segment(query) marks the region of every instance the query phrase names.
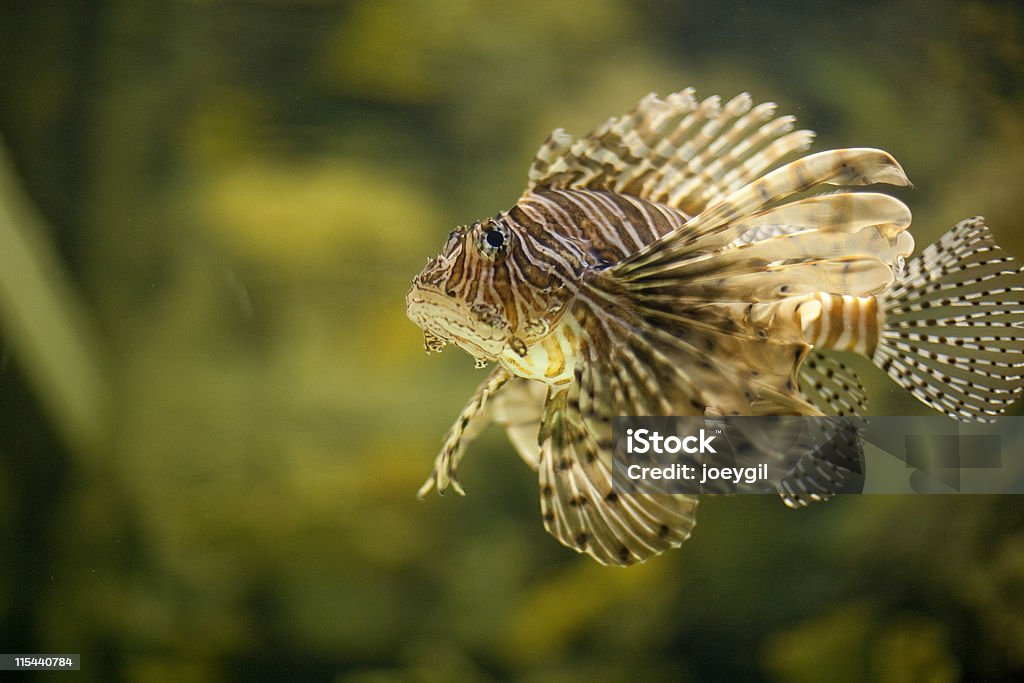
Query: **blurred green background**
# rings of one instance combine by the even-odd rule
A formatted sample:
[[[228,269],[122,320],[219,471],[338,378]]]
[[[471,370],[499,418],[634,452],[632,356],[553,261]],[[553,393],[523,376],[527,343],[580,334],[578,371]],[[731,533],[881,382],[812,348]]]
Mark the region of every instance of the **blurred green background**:
[[[966,215],[984,214],[1004,247],[1024,257],[1024,10],[1018,2],[901,1],[844,3],[578,0],[505,3],[482,0],[71,2],[3,2],[0,23],[0,641],[2,652],[80,652],[84,679],[101,680],[464,680],[950,680],[1024,675],[1024,501],[1013,497],[847,497],[797,513],[770,497],[705,498],[695,536],[681,549],[629,570],[604,568],[561,547],[541,529],[535,477],[495,429],[474,446],[460,473],[469,496],[414,500],[448,425],[482,375],[464,353],[425,357],[420,332],[403,315],[407,284],[453,226],[508,207],[520,193],[532,153],[554,126],[580,134],[647,94],[696,86],[700,95],[751,92],[756,101],[773,100],[820,134],[814,149],[873,145],[893,152],[918,187],[898,193],[915,210],[915,236],[922,247]],[[870,367],[862,369],[876,414],[927,413]]]

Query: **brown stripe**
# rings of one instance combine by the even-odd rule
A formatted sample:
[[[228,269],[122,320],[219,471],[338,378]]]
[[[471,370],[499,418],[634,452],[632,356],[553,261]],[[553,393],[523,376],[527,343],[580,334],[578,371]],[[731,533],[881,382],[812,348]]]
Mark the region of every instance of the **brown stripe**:
[[[829,308],[829,329],[824,345],[827,348],[834,348],[836,343],[843,331],[843,323],[844,303],[841,296],[833,295],[829,295],[828,301],[822,303]]]
[[[865,338],[863,341],[865,348],[865,355],[870,358],[873,357],[878,344],[882,322],[882,315],[876,298],[872,296],[864,301],[864,305],[862,308],[862,315],[866,316],[865,321]]]

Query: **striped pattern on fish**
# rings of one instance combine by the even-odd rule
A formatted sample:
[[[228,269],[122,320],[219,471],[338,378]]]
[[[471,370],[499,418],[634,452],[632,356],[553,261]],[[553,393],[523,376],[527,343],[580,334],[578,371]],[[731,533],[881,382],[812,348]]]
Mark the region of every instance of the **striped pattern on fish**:
[[[883,318],[875,296],[858,297],[846,294],[840,295],[817,292],[799,308],[799,314],[805,341],[814,347],[839,351],[850,351],[870,357],[874,354]]]
[[[755,105],[745,93],[723,104],[716,96],[697,102],[691,89],[660,99],[652,95],[578,140],[558,129],[542,145],[528,173],[527,189],[511,209],[452,231],[443,249],[414,280],[407,298],[408,315],[422,328],[428,352],[453,343],[493,369],[455,422],[421,492],[458,486],[455,471],[473,434],[490,420],[502,424],[525,461],[539,472],[543,526],[564,544],[607,564],[632,564],[682,543],[694,528],[697,497],[681,495],[619,495],[611,485],[611,417],[618,415],[863,415],[867,397],[856,375],[828,353],[852,352],[868,357],[928,406],[959,419],[986,419],[1009,408],[1024,388],[1024,276],[1015,261],[997,247],[981,219],[965,220],[912,261],[911,213],[904,203],[885,193],[855,188],[877,184],[910,185],[902,167],[885,151],[863,148],[832,150],[785,160],[806,150],[814,136],[768,103]],[[841,468],[801,460],[776,486],[786,504],[796,507],[827,498],[842,477]],[[766,444],[763,459],[777,457]]]

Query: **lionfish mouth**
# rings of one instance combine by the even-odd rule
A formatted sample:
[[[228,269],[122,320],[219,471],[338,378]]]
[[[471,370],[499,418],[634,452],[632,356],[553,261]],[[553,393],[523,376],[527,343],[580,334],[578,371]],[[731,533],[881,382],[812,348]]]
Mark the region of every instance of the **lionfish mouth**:
[[[493,335],[493,330],[479,322],[466,308],[462,303],[437,290],[414,283],[406,298],[407,304],[407,316],[424,331],[424,346],[428,353],[441,351],[449,343],[453,343],[477,358],[494,360],[500,352],[503,345],[502,341]]]

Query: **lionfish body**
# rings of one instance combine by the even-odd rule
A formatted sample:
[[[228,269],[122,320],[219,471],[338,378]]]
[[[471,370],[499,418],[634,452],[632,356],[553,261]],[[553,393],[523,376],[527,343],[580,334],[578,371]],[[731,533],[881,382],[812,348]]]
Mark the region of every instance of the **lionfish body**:
[[[687,539],[695,523],[696,496],[660,494],[617,495],[611,484],[611,417],[619,415],[855,415],[864,409],[864,392],[853,373],[825,352],[849,351],[866,355],[926,404],[959,419],[983,419],[1006,410],[1024,387],[1024,311],[1019,300],[1024,275],[994,243],[981,219],[965,220],[908,264],[913,247],[910,210],[899,200],[878,192],[820,191],[832,187],[910,183],[893,157],[875,149],[833,150],[779,163],[809,146],[814,134],[793,128],[793,117],[776,117],[772,103],[754,106],[746,93],[721,106],[717,97],[698,103],[689,89],[664,99],[647,96],[633,111],[576,140],[557,129],[541,147],[531,167],[527,189],[512,209],[452,232],[443,250],[415,279],[407,298],[409,317],[423,329],[428,352],[453,342],[493,369],[453,425],[421,496],[433,487],[461,489],[453,476],[469,440],[491,420],[503,424],[521,456],[540,473],[543,524],[558,540],[607,564],[638,563]],[[827,496],[814,493],[815,473],[801,472],[779,491],[790,506]]]

